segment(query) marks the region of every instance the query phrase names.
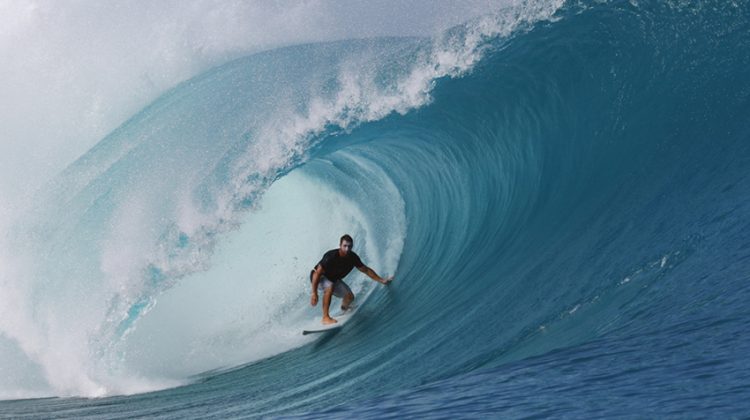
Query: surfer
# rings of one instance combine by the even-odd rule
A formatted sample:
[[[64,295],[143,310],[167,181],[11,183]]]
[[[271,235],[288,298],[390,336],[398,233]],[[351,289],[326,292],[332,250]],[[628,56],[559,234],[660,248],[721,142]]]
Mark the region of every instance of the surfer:
[[[332,295],[343,299],[341,308],[345,311],[349,309],[351,304],[354,299],[354,295],[343,279],[354,267],[375,281],[388,286],[394,277],[381,278],[375,271],[363,264],[358,255],[353,250],[353,240],[350,235],[346,234],[340,238],[340,245],[338,249],[333,249],[325,253],[310,275],[312,286],[311,306],[316,306],[318,301],[318,290],[323,291],[323,301],[322,305],[323,315],[322,324],[332,324],[338,322],[329,316],[329,311]]]

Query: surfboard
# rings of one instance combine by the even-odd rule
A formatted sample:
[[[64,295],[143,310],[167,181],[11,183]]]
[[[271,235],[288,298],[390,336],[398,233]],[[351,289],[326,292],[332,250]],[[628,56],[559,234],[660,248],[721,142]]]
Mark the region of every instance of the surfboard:
[[[303,335],[325,333],[335,331],[341,329],[352,316],[356,312],[356,308],[352,308],[346,311],[341,311],[330,316],[338,321],[337,323],[325,325],[321,323],[321,318],[317,318],[304,328],[302,332]]]

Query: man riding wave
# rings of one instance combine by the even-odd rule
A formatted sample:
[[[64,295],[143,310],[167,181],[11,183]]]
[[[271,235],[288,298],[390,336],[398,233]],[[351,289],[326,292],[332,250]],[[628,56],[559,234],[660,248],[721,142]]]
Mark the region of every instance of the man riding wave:
[[[332,295],[343,299],[341,308],[345,311],[349,309],[355,297],[348,285],[342,280],[354,267],[375,281],[387,285],[393,280],[393,276],[383,279],[375,271],[363,264],[359,256],[353,250],[353,240],[350,235],[346,234],[340,238],[340,245],[338,249],[333,249],[325,253],[310,275],[312,286],[311,306],[316,306],[318,301],[318,291],[323,291],[323,315],[322,324],[332,324],[338,321],[330,317],[329,311]]]

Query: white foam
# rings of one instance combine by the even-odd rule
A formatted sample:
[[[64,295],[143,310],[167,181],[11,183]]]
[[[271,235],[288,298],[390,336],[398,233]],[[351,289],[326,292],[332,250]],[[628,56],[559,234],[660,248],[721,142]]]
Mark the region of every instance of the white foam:
[[[68,2],[37,0],[29,2],[0,2],[0,99],[0,124],[3,128],[0,140],[0,195],[6,199],[34,189],[167,89],[209,68],[250,53],[292,44],[378,36],[429,35],[506,4],[507,0],[472,0],[450,5],[425,1],[405,5],[398,1],[376,4],[368,2],[300,2],[295,4],[260,1],[132,1],[113,6],[94,1]]]

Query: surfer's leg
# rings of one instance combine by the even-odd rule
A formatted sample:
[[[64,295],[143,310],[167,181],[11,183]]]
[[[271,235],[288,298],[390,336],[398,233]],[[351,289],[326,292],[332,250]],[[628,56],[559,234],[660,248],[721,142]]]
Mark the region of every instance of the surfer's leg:
[[[340,280],[336,286],[336,295],[343,298],[341,309],[345,311],[349,309],[351,304],[355,297],[353,293],[347,284]]]
[[[323,299],[322,305],[323,311],[323,315],[322,324],[330,324],[338,322],[329,316],[329,309],[334,289],[334,287],[329,287],[325,289]]]

